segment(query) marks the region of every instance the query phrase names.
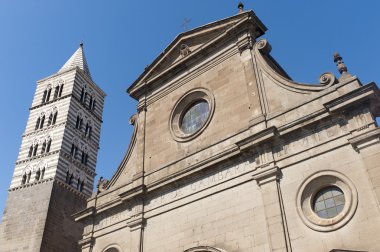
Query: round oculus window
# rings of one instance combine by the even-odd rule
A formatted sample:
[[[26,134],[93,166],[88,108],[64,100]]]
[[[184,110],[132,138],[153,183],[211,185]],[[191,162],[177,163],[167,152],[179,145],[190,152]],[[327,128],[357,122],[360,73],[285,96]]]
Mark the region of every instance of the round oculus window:
[[[320,217],[326,219],[334,218],[336,216],[343,210],[345,203],[345,199],[344,194],[340,188],[333,186],[329,186],[319,191],[314,198],[313,207],[314,212]]]
[[[350,219],[354,216],[358,203],[358,196],[356,188],[352,181],[343,174],[339,172],[331,170],[323,170],[312,174],[304,180],[298,190],[296,199],[297,211],[302,221],[310,228],[317,231],[329,232],[340,228],[350,221]]]
[[[215,108],[215,103],[214,98],[212,93],[206,89],[202,88],[198,88],[189,91],[182,96],[176,103],[172,111],[170,116],[169,127],[172,135],[175,140],[179,142],[184,142],[189,141],[193,139],[202,133],[210,122],[214,112]]]
[[[180,123],[180,129],[186,134],[191,134],[197,132],[205,123],[206,122],[209,115],[210,110],[209,105],[207,101],[202,100],[194,103],[187,109],[183,115],[182,119]]]

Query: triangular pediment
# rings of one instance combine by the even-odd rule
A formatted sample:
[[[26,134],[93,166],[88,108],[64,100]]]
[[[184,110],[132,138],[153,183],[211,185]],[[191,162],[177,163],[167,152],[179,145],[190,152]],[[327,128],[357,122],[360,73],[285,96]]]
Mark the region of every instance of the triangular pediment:
[[[128,92],[133,96],[133,91],[144,85],[145,80],[152,79],[164,73],[174,67],[201,53],[204,48],[211,46],[224,35],[235,27],[243,22],[251,21],[256,23],[258,32],[261,34],[265,33],[266,28],[252,11],[246,11],[234,16],[211,23],[191,30],[178,35],[169,45],[145,70],[133,84],[129,87]]]

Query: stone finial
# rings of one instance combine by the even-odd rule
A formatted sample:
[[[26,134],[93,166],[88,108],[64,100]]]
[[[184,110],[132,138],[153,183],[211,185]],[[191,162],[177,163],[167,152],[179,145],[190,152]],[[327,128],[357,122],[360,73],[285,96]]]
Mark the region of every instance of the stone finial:
[[[82,46],[84,45],[82,41],[80,44],[80,47],[84,47]]]
[[[334,58],[334,62],[336,63],[338,70],[341,74],[342,75],[341,78],[344,77],[352,76],[348,73],[348,72],[347,68],[344,63],[342,58],[339,53],[335,52],[337,53],[334,53],[333,58]]]
[[[244,10],[244,4],[240,1],[238,4],[239,13],[243,12]]]

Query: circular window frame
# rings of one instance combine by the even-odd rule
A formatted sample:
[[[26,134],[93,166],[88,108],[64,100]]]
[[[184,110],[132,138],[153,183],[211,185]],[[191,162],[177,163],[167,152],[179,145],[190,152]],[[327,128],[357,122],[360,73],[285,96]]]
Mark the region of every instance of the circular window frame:
[[[172,136],[175,141],[180,142],[184,142],[189,141],[195,138],[201,134],[209,124],[214,113],[215,107],[215,101],[214,97],[210,91],[206,89],[202,88],[196,88],[198,89],[193,89],[184,94],[176,103],[173,108],[170,115],[169,128]],[[192,105],[200,101],[207,101],[209,108],[209,113],[206,120],[200,128],[195,131],[191,133],[184,133],[181,129],[181,125],[180,125],[184,115]]]
[[[358,203],[358,194],[356,188],[351,180],[341,173],[334,171],[319,171],[308,177],[301,185],[297,192],[296,201],[297,211],[301,219],[305,225],[314,230],[324,232],[328,232],[333,231],[342,227],[350,221],[356,211]],[[336,187],[343,191],[345,199],[345,204],[343,209],[339,214],[332,218],[324,218],[320,217],[314,212],[313,205],[315,197],[323,188],[329,187],[330,186]]]

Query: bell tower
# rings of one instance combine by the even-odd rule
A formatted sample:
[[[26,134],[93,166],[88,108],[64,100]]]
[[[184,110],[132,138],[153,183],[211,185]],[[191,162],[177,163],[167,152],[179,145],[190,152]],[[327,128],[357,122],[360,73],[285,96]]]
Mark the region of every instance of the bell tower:
[[[29,116],[16,163],[0,228],[0,243],[1,251],[80,251],[77,242],[82,236],[83,226],[75,222],[71,215],[86,207],[86,199],[90,197],[92,193],[102,120],[102,114],[105,94],[92,79],[83,49],[83,43],[57,73],[38,81],[32,104],[29,110]]]

